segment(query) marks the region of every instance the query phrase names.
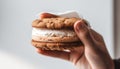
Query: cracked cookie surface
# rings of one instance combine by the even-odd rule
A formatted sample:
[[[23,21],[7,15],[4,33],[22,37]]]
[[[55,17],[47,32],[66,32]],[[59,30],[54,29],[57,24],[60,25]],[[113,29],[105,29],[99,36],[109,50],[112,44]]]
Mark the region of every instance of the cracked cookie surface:
[[[81,19],[79,18],[65,18],[59,17],[57,18],[49,18],[37,19],[32,22],[32,26],[34,27],[41,28],[56,29],[67,28],[73,28],[74,23],[79,20]]]
[[[71,50],[82,45],[84,45],[80,42],[40,42],[32,40],[32,45],[36,47],[37,48],[39,48],[45,50]]]

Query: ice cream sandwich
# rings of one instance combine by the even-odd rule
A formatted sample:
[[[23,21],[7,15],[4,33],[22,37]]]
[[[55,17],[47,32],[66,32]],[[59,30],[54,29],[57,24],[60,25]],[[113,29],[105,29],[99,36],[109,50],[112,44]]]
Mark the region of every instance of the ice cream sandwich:
[[[33,30],[32,31],[32,45],[38,48],[41,48],[43,50],[70,50],[76,47],[80,47],[78,46],[82,45],[82,43],[78,37],[77,36],[75,32],[73,27],[75,22],[79,20],[83,20],[84,21],[83,19],[74,17],[64,17],[58,16],[60,17],[47,18],[39,19],[35,19],[32,23]]]

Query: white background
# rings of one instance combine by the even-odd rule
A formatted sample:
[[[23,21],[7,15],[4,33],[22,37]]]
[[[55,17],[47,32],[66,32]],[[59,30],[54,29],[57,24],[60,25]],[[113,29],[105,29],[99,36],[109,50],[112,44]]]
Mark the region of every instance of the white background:
[[[31,29],[32,31],[31,23],[35,18],[36,17],[35,15],[41,12],[54,12],[52,13],[59,12],[64,12],[70,10],[77,10],[79,13],[81,15],[90,22],[91,25],[93,29],[102,34],[104,38],[108,49],[111,56],[114,57],[113,38],[113,5],[112,0],[0,0],[0,69],[65,69],[63,68],[70,69],[75,69],[75,67],[70,63],[69,62],[58,59],[56,59],[40,55],[37,53],[36,53],[35,49],[31,44]],[[17,68],[15,67],[17,64]]]

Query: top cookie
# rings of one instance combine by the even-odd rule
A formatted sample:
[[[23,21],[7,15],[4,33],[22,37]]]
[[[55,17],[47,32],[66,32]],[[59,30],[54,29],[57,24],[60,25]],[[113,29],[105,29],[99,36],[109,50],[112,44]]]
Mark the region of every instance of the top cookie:
[[[58,17],[56,18],[49,18],[37,19],[33,21],[32,26],[38,28],[42,28],[55,29],[68,28],[73,28],[74,23],[79,20],[82,20],[79,18],[68,18]]]

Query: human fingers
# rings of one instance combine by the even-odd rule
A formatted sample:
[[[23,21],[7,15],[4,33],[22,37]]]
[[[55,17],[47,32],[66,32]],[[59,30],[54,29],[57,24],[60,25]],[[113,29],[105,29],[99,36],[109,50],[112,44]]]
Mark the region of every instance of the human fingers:
[[[49,13],[41,13],[40,15],[40,19],[45,18],[53,18],[51,17],[55,18],[53,17],[59,17],[57,15]]]
[[[76,47],[71,50],[70,55],[70,59],[69,60],[74,64],[76,64],[79,59],[81,59],[82,55],[83,57],[84,51],[84,46],[79,46],[81,47]]]
[[[76,33],[79,38],[83,43],[85,46],[94,46],[93,43],[94,45],[94,41],[92,36],[91,35],[90,30],[86,24],[85,24],[83,20],[79,20],[81,21],[77,21],[74,25],[74,29]]]
[[[98,45],[99,49],[103,51],[106,51],[107,54],[109,54],[106,47],[104,40],[102,36],[102,35],[95,31],[95,30],[92,29],[90,30],[93,37],[95,41],[93,41],[97,44],[95,45]]]
[[[39,48],[37,48],[37,52],[40,54],[47,56],[58,58],[62,59],[67,60],[69,61],[70,55],[69,57],[70,53],[70,52],[63,51],[59,51],[55,50],[56,51],[52,50],[54,51],[50,50],[43,50]]]
[[[103,37],[100,35],[102,34],[100,34],[94,30],[92,29],[90,29],[91,34],[92,34],[94,39],[96,40],[94,41],[100,42],[104,42]]]

